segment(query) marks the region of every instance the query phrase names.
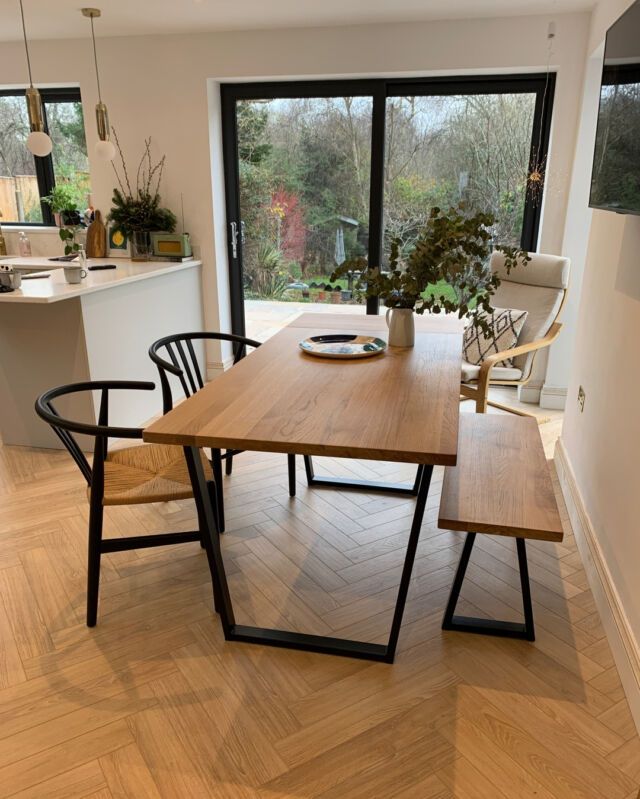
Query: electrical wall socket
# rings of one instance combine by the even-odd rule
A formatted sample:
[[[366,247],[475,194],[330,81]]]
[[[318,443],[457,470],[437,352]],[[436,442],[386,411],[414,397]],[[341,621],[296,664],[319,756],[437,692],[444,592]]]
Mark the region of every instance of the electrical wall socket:
[[[579,387],[578,396],[578,402],[580,409],[581,412],[583,412],[585,403],[586,395],[584,390],[582,386]]]

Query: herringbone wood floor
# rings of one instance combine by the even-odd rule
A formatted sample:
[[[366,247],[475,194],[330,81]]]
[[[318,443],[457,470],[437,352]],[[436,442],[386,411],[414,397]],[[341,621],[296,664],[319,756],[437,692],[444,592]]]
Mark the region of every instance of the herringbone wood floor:
[[[81,477],[65,453],[6,448],[0,454],[0,797],[175,799],[184,797],[394,799],[635,799],[640,781],[640,746],[569,527],[563,545],[535,543],[529,547],[538,638],[535,644],[440,632],[440,620],[461,546],[461,536],[435,528],[441,471],[435,473],[396,663],[392,666],[224,642],[213,611],[206,559],[198,544],[104,556],[99,625],[92,631],[83,626],[87,503]],[[228,527],[223,544],[238,620],[383,641],[388,629],[413,502],[391,498],[306,490],[300,468],[298,498],[287,498],[285,456],[246,453],[236,459],[233,477],[225,479]],[[513,541],[480,536],[462,596],[471,612],[516,619],[520,607]],[[163,505],[107,509],[107,535],[190,528],[195,524],[191,501]],[[325,471],[401,479],[414,471],[400,465],[322,461]],[[540,428],[551,448],[560,422]]]

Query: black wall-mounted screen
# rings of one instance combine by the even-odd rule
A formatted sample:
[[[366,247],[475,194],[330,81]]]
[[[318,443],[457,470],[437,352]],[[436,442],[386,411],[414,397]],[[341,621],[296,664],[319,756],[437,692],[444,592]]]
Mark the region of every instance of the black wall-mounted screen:
[[[640,0],[636,1],[607,32],[590,197],[590,207],[630,214],[640,214]]]

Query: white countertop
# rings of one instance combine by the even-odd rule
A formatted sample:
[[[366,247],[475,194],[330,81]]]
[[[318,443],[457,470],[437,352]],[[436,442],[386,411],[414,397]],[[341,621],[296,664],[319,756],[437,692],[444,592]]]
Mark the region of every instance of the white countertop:
[[[48,258],[44,256],[36,256],[22,257],[18,255],[0,256],[0,266],[7,266],[19,271],[33,271],[37,269],[47,270],[61,266],[65,262],[56,261],[52,261]]]
[[[9,263],[13,266],[21,266],[30,270],[42,266],[43,273],[49,273],[50,277],[22,280],[21,288],[9,293],[0,293],[0,302],[17,303],[50,303],[81,296],[130,283],[149,279],[161,275],[201,266],[201,261],[195,259],[183,262],[154,261],[142,262],[135,262],[125,258],[93,258],[88,261],[89,266],[97,264],[116,264],[116,269],[93,271],[89,271],[80,284],[68,284],[65,280],[61,262],[52,262],[44,258],[3,258],[0,263]]]

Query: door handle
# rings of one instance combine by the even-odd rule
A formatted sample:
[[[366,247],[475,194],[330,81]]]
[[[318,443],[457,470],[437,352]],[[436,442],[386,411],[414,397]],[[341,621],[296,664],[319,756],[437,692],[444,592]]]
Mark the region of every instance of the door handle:
[[[238,255],[237,240],[238,242],[238,228],[237,223],[234,221],[230,223],[231,233],[231,241],[232,255],[233,259],[237,259]]]

